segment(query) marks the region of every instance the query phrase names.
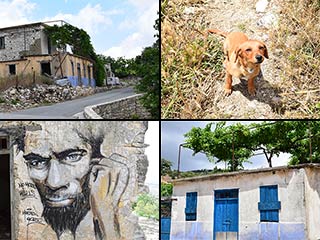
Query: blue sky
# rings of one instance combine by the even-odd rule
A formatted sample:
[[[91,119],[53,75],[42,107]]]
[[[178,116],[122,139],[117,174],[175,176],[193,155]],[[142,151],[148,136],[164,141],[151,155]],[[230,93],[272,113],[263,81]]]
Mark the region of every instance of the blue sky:
[[[169,160],[173,163],[173,169],[177,169],[178,155],[178,150],[180,144],[185,142],[184,134],[191,130],[193,126],[194,127],[204,127],[211,121],[162,121],[161,126],[161,158]],[[180,169],[183,171],[189,170],[208,169],[213,169],[215,165],[220,168],[224,168],[226,164],[221,163],[214,165],[213,163],[209,162],[205,154],[199,153],[193,156],[193,151],[186,148],[182,148],[181,155],[181,162]],[[251,157],[249,160],[253,163],[252,164],[248,163],[244,164],[245,169],[249,169],[262,168],[268,167],[267,161],[264,155],[259,155]],[[287,165],[290,155],[288,154],[280,154],[280,157],[273,157],[272,164],[274,166],[280,166]],[[227,121],[227,125],[232,125],[238,122],[232,121]],[[249,124],[254,121],[239,121],[243,124]]]
[[[64,20],[69,23],[87,31],[91,37],[92,42],[96,50],[95,52],[116,58],[121,56],[127,58],[131,58],[141,54],[143,48],[150,46],[156,41],[154,37],[155,31],[153,26],[157,17],[157,13],[159,10],[159,0],[99,0],[101,1],[93,0],[91,1],[85,0],[12,0],[0,0],[0,27],[5,27],[34,22],[56,20]]]

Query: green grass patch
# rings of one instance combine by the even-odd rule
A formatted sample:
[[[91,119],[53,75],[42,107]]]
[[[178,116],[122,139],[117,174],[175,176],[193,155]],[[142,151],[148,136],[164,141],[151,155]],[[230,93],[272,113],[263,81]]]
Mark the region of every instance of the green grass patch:
[[[134,203],[133,208],[135,213],[140,216],[151,218],[159,220],[159,199],[150,194],[144,193],[140,195],[139,195],[137,200],[138,201]]]

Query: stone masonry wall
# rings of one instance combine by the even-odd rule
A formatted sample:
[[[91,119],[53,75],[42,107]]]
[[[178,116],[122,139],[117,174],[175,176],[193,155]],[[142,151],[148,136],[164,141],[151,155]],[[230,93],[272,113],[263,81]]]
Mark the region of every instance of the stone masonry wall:
[[[135,200],[140,188],[143,184],[148,165],[144,150],[146,146],[144,142],[144,136],[147,129],[147,122],[139,121],[29,121],[6,121],[0,123],[0,131],[9,134],[13,147],[13,180],[14,190],[12,202],[14,207],[14,222],[13,226],[15,235],[11,239],[24,240],[105,240],[144,239],[138,224],[138,219],[132,212],[132,204]]]
[[[41,29],[39,25],[38,26],[22,27],[12,28],[0,29],[0,37],[5,37],[5,48],[0,50],[0,61],[17,60],[22,56],[27,54],[34,54],[34,55],[42,53],[41,44]]]
[[[104,119],[131,119],[135,117],[142,119],[152,118],[151,117],[150,113],[143,107],[139,100],[139,99],[142,95],[140,94],[130,97],[104,104],[98,105],[95,107],[93,107],[93,111],[94,111],[100,116]]]

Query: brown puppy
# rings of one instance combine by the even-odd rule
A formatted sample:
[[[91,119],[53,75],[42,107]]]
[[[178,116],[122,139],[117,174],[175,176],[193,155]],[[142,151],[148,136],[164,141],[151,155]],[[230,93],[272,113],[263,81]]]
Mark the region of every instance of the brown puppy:
[[[212,29],[207,32],[217,34],[226,38],[224,45],[224,53],[226,58],[224,62],[224,66],[226,69],[226,80],[225,91],[226,95],[230,95],[232,91],[232,76],[239,78],[248,80],[248,90],[251,95],[255,95],[256,89],[255,91],[254,81],[255,77],[260,74],[260,64],[264,61],[264,57],[268,59],[268,52],[266,46],[263,42],[256,40],[249,40],[247,36],[243,33],[239,32],[226,33],[216,29]]]

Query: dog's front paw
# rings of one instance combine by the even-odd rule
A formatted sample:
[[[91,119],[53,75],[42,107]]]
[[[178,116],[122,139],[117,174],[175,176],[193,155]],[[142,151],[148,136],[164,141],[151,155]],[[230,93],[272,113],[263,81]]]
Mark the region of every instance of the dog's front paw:
[[[232,91],[231,87],[229,90],[229,88],[225,88],[224,91],[226,96],[230,96],[232,92]]]
[[[256,95],[256,91],[255,87],[250,87],[249,86],[248,91],[251,96],[255,96]]]

